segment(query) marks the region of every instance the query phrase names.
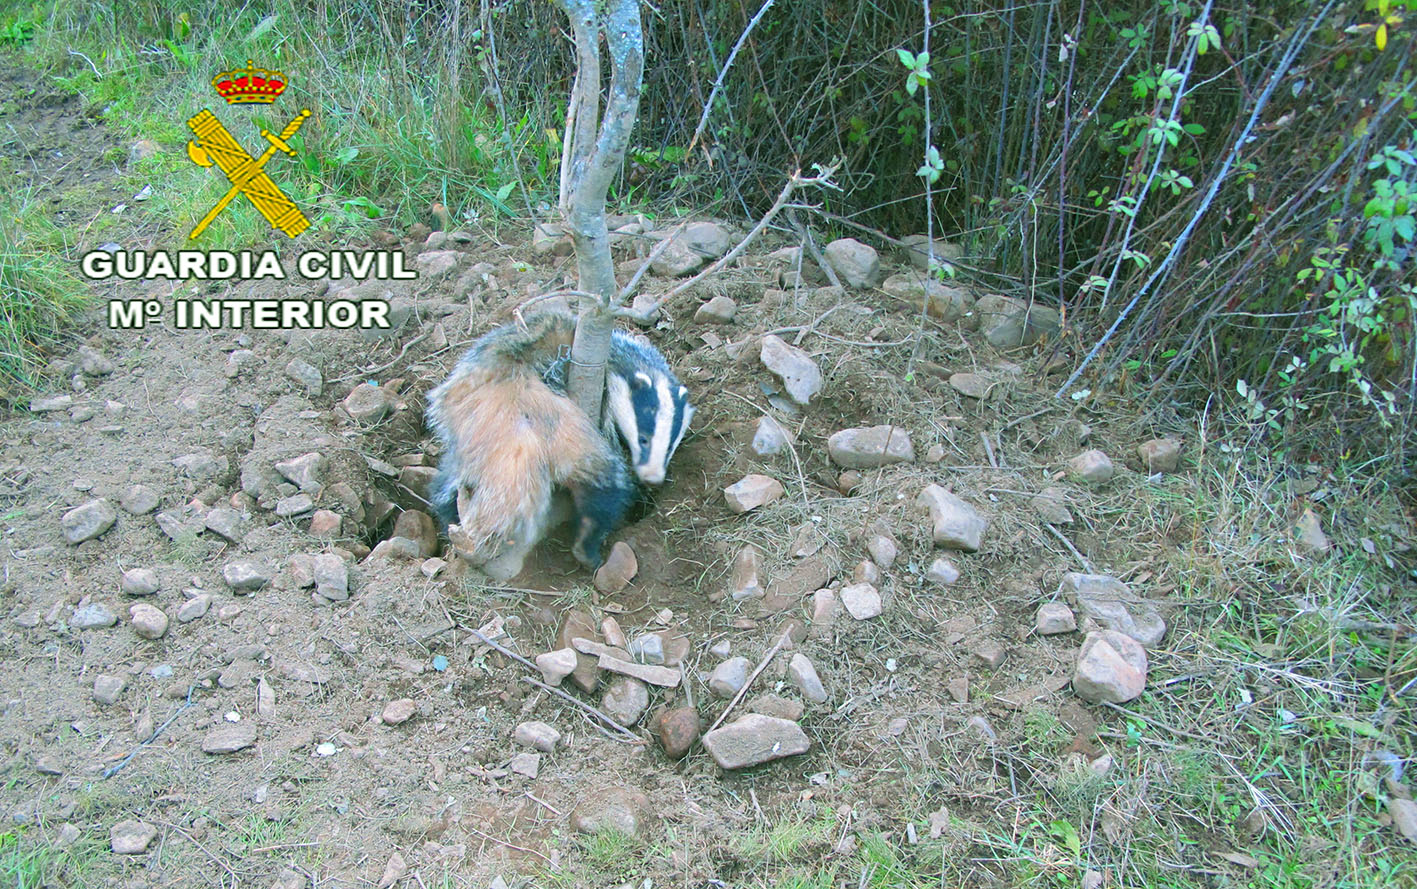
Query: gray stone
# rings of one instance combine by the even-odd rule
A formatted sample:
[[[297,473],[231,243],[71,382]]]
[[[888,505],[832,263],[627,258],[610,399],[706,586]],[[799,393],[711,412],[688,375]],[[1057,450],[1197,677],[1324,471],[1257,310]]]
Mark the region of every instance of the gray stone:
[[[61,518],[60,525],[64,538],[69,544],[74,545],[96,538],[106,532],[116,521],[117,513],[106,499],[96,499],[68,511]]]
[[[269,582],[274,573],[269,566],[254,560],[238,560],[226,564],[223,568],[223,578],[227,585],[235,592],[249,592],[259,589]]]
[[[638,573],[638,563],[637,558],[631,546],[623,540],[615,542],[602,565],[597,569],[593,577],[593,582],[597,589],[605,593],[617,593],[625,589]]]
[[[513,733],[513,741],[524,746],[528,746],[547,753],[553,752],[561,737],[561,733],[552,726],[544,722],[536,721],[529,721],[518,724]]]
[[[206,452],[196,452],[176,458],[170,462],[185,475],[199,481],[214,481],[219,479],[229,471],[230,465],[229,460],[223,456],[219,457]]]
[[[540,755],[532,752],[520,752],[512,756],[508,767],[514,774],[519,774],[525,777],[535,779],[539,773]]]
[[[1065,494],[1062,488],[1054,487],[1048,487],[1032,498],[1030,502],[1033,509],[1044,522],[1051,524],[1071,524],[1074,518],[1065,504]]]
[[[562,226],[556,223],[538,223],[533,228],[531,248],[534,254],[540,256],[570,256],[574,250],[573,242]]]
[[[1105,630],[1087,634],[1081,649],[1073,678],[1073,690],[1083,699],[1091,703],[1109,702],[1121,704],[1138,697],[1145,689],[1148,665],[1145,649],[1131,637],[1115,631]]]
[[[711,691],[720,698],[727,700],[734,697],[746,682],[751,665],[747,658],[737,655],[719,664],[709,676],[708,685]]]
[[[314,397],[321,395],[323,391],[323,377],[320,370],[307,362],[295,357],[286,365],[285,372],[288,377],[305,388],[307,395]]]
[[[102,674],[95,677],[92,692],[92,697],[95,702],[106,706],[115,704],[126,687],[126,679],[119,676]]]
[[[1057,602],[1043,604],[1037,611],[1035,623],[1036,632],[1041,635],[1054,635],[1074,631],[1077,627],[1075,615],[1065,604]]]
[[[116,367],[112,361],[101,353],[89,346],[82,346],[78,351],[80,362],[80,371],[86,375],[95,377],[111,375]]]
[[[677,687],[682,679],[680,671],[670,667],[640,664],[625,660],[608,652],[600,654],[597,665],[600,669],[635,678],[647,683],[663,687]]]
[[[728,296],[718,295],[701,305],[695,312],[694,320],[699,323],[726,324],[732,322],[736,314],[736,302]]]
[[[236,723],[226,723],[209,730],[203,738],[202,749],[204,753],[220,755],[235,753],[256,743],[257,731],[255,724],[249,720]]]
[[[880,582],[881,573],[876,563],[870,559],[864,559],[854,567],[852,577],[853,583],[875,585]]]
[[[729,724],[709,732],[702,737],[703,747],[720,767],[727,770],[745,768],[807,752],[810,748],[810,742],[805,733],[796,722],[758,714],[748,714]]]
[[[643,682],[628,676],[618,676],[607,685],[601,700],[601,708],[617,722],[623,726],[633,726],[643,715],[649,704],[649,695],[647,686]]]
[[[233,543],[239,543],[242,537],[242,515],[236,510],[229,507],[218,507],[211,510],[205,517],[204,524],[207,529]]]
[[[417,713],[418,709],[416,702],[408,698],[400,698],[387,703],[381,712],[380,718],[385,725],[394,726],[402,724],[410,719]]]
[[[1110,576],[1068,573],[1063,576],[1062,590],[1074,594],[1081,614],[1108,629],[1122,632],[1148,648],[1160,642],[1166,631],[1166,623],[1152,604],[1133,593],[1126,584]]]
[[[323,487],[323,480],[328,462],[322,454],[311,452],[297,457],[277,462],[274,467],[278,473],[307,493],[318,493]]]
[[[157,835],[157,828],[149,823],[133,820],[125,820],[113,825],[110,831],[110,843],[112,851],[117,854],[132,855],[145,853]]]
[[[579,833],[591,835],[612,832],[628,836],[637,836],[644,832],[651,818],[651,809],[649,801],[645,794],[635,789],[620,787],[593,789],[582,794],[582,801],[571,814],[570,821],[572,829]]]
[[[72,396],[66,394],[50,396],[38,397],[33,398],[28,406],[31,413],[42,413],[64,411],[69,411],[73,405],[73,400]]]
[[[813,592],[811,622],[814,631],[820,630],[824,631],[832,626],[841,607],[835,592],[830,589],[823,588]]]
[[[773,418],[764,415],[760,417],[751,443],[751,447],[754,453],[763,457],[776,455],[795,440],[795,436]]]
[[[724,495],[729,509],[736,514],[742,514],[777,500],[785,493],[785,489],[781,483],[775,479],[759,474],[750,474],[739,481],[725,488]]]
[[[846,286],[859,289],[875,287],[881,280],[879,256],[875,249],[853,238],[843,238],[830,242],[823,250],[824,258]]]
[[[1091,449],[1077,455],[1068,462],[1068,473],[1089,485],[1100,485],[1110,480],[1115,475],[1115,469],[1111,461],[1103,451],[1095,449]]]
[[[975,302],[972,294],[964,288],[949,286],[926,277],[921,273],[895,274],[885,280],[881,287],[886,294],[907,303],[915,314],[923,311],[940,322],[949,323],[957,321],[968,313],[973,307]]]
[[[840,592],[840,599],[844,608],[856,620],[866,620],[879,616],[883,610],[882,600],[876,588],[869,583],[860,583],[843,587]]]
[[[989,394],[990,384],[985,377],[971,373],[955,373],[950,376],[948,382],[959,393],[973,399],[983,399]]]
[[[899,551],[897,543],[891,536],[884,534],[875,534],[867,538],[866,547],[876,565],[883,569],[890,569],[894,564],[898,556]]]
[[[161,638],[167,631],[169,624],[169,620],[166,614],[160,609],[148,603],[137,603],[130,608],[131,625],[136,633],[143,638],[153,640]]]
[[[788,678],[802,693],[804,698],[811,703],[825,703],[828,699],[828,695],[810,659],[800,652],[793,654],[788,666]]]
[[[745,706],[748,712],[795,722],[801,718],[805,709],[801,702],[782,697],[775,694],[768,693],[756,697]]]
[[[559,686],[562,681],[576,669],[578,662],[578,656],[574,648],[568,647],[538,655],[535,659],[535,663],[542,674],[543,680],[546,684],[553,686]]]
[[[123,573],[120,585],[121,591],[125,594],[131,596],[147,596],[156,593],[159,588],[159,579],[153,570],[145,568],[134,568]]]
[[[396,396],[387,388],[367,383],[363,383],[354,387],[344,400],[343,406],[348,415],[357,422],[367,424],[378,423],[387,417],[395,408]]]
[[[1152,439],[1138,446],[1137,454],[1144,468],[1150,473],[1170,473],[1175,472],[1179,464],[1180,450],[1180,442],[1173,439]]]
[[[1322,527],[1320,519],[1312,509],[1305,509],[1297,521],[1294,528],[1294,539],[1301,549],[1312,554],[1321,554],[1329,551],[1331,544]]]
[[[651,665],[662,665],[666,662],[662,636],[650,633],[638,636],[629,643],[628,651],[634,660],[642,664]]]
[[[729,592],[732,599],[738,601],[749,598],[758,598],[764,596],[764,586],[761,579],[761,566],[762,554],[756,547],[750,544],[740,550],[733,563],[730,580]]]
[[[933,560],[926,574],[927,579],[935,583],[946,586],[956,583],[961,575],[957,568],[947,559],[943,557],[939,557]]]
[[[985,639],[975,642],[971,653],[984,665],[992,669],[997,669],[1002,665],[1007,656],[1007,652],[1004,646],[996,640],[990,639]]]
[[[181,541],[185,538],[194,537],[204,529],[204,516],[191,504],[158,512],[154,518],[158,526],[167,537],[175,542]]]
[[[987,523],[971,505],[938,485],[932,484],[922,490],[917,502],[928,509],[933,526],[933,542],[938,546],[972,552],[979,550]]]
[[[159,496],[148,487],[141,485],[133,485],[128,489],[120,500],[120,506],[127,512],[134,515],[142,515],[153,511],[159,504]]]
[[[414,264],[422,279],[429,280],[446,276],[458,268],[463,255],[458,251],[452,250],[434,250],[420,253],[414,258]]]
[[[77,606],[72,613],[68,624],[73,628],[82,630],[104,628],[112,626],[118,621],[116,615],[103,604],[95,602],[90,602]]]
[[[1061,320],[1057,310],[1039,305],[1030,306],[1024,301],[995,294],[989,294],[979,298],[974,307],[980,330],[991,345],[1001,349],[1032,345],[1045,336],[1053,336],[1060,330]]]
[[[762,337],[760,359],[765,367],[782,381],[786,393],[797,404],[806,405],[822,390],[823,376],[815,361],[804,351],[787,343],[774,334]]]
[[[288,497],[281,498],[276,502],[274,512],[278,517],[287,518],[300,516],[310,512],[314,509],[314,501],[308,493],[299,493]]]
[[[915,454],[910,434],[904,427],[889,425],[843,429],[828,437],[828,450],[831,460],[837,465],[847,469],[869,469],[902,462],[914,462]]]
[[[911,265],[920,270],[929,270],[932,240],[926,234],[914,234],[901,238],[901,244]],[[940,239],[933,239],[933,251],[935,264],[939,265],[943,261],[953,261],[962,258],[963,251],[959,244]]]
[[[420,510],[408,509],[400,513],[395,521],[392,536],[402,537],[413,540],[418,544],[421,557],[426,558],[434,555],[438,548],[438,535],[436,523],[430,515]]]
[[[316,593],[329,601],[343,601],[348,599],[348,567],[344,560],[337,555],[330,553],[315,555],[313,571]]]
[[[207,594],[198,594],[184,602],[178,609],[176,618],[179,623],[189,623],[203,617],[209,609],[211,602],[211,597]]]

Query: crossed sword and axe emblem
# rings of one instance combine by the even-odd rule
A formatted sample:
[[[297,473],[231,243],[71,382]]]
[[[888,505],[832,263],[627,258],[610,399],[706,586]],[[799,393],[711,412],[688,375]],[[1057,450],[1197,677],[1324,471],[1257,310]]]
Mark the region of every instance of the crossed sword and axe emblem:
[[[277,136],[262,128],[261,134],[270,144],[258,158],[252,158],[210,111],[204,109],[188,120],[187,124],[198,138],[187,143],[187,152],[192,161],[203,167],[218,166],[231,183],[231,187],[190,233],[189,239],[196,239],[238,194],[244,194],[273,227],[293,238],[309,227],[310,223],[303,214],[264,171],[264,165],[279,150],[294,158],[297,153],[288,143],[312,112],[303,109]]]

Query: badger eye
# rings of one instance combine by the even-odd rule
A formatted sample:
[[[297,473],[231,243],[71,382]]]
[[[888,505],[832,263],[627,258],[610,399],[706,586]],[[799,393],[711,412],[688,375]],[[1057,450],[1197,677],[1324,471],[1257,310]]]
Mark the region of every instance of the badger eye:
[[[640,447],[644,448],[648,446],[650,442],[649,436],[641,434],[638,439]]]

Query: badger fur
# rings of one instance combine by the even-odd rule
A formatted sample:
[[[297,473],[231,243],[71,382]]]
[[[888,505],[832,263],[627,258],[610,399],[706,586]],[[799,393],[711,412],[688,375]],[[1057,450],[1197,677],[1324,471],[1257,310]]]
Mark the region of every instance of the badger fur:
[[[446,380],[428,394],[427,421],[442,442],[443,452],[430,500],[456,549],[491,576],[503,580],[520,573],[526,556],[555,522],[553,495],[569,493],[576,524],[573,555],[592,569],[601,563],[601,547],[642,493],[640,486],[662,484],[669,460],[683,438],[693,413],[686,392],[658,351],[646,341],[619,330],[613,333],[602,418],[595,424],[564,393],[575,319],[564,312],[544,312],[490,331],[473,343]]]

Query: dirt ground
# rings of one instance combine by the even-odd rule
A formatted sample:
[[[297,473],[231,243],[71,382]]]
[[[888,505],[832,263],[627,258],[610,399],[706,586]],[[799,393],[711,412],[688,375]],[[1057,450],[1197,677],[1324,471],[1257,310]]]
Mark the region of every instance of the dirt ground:
[[[1033,616],[1083,556],[1165,607],[1172,585],[1155,574],[1155,556],[1174,543],[1116,535],[1107,524],[1146,475],[1132,456],[1140,441],[1164,435],[1195,441],[1182,423],[1098,418],[1052,401],[1046,346],[1001,354],[962,326],[930,324],[912,363],[916,312],[878,291],[781,290],[766,245],[645,330],[688,385],[699,412],[662,491],[618,536],[637,552],[640,573],[623,593],[597,593],[557,536],[512,586],[481,585],[455,563],[430,578],[421,559],[367,558],[417,496],[436,448],[421,420],[424,398],[470,340],[575,272],[566,258],[533,257],[526,235],[472,231],[445,244],[459,255],[448,275],[357,287],[361,297],[391,293],[411,314],[389,337],[351,331],[109,330],[96,310],[50,364],[46,396],[69,396],[62,409],[16,413],[0,424],[0,492],[4,508],[0,640],[5,818],[92,849],[77,883],[124,886],[375,886],[398,854],[410,885],[605,885],[648,878],[663,886],[748,885],[774,853],[742,845],[746,831],[799,822],[812,858],[849,860],[864,835],[928,837],[931,812],[949,811],[935,854],[947,859],[969,848],[968,824],[997,823],[1032,786],[1049,783],[1070,752],[1094,761],[1119,714],[1082,704],[1068,687],[1082,635],[1037,636]],[[849,584],[869,534],[885,530],[899,543],[900,558],[882,572],[883,615],[859,622],[844,615],[795,645],[817,665],[829,701],[806,706],[807,754],[726,774],[699,748],[673,762],[651,730],[659,710],[691,704],[707,726],[725,706],[704,684],[720,641],[756,665],[787,618],[808,622],[814,589]],[[685,641],[690,690],[654,690],[635,745],[615,739],[573,706],[520,680],[531,672],[476,641],[469,631],[501,619],[511,647],[529,657],[556,648],[557,629],[572,609],[616,618],[629,637],[655,630]],[[32,92],[4,103],[5,151],[32,160],[33,182],[61,204],[73,185],[110,176],[117,145],[75,100]],[[858,488],[843,495],[824,442],[837,429],[891,422],[912,433],[917,461],[864,471]],[[820,318],[801,342],[826,374],[822,393],[808,408],[790,413],[750,342],[773,330],[790,342]],[[935,551],[916,494],[936,481],[976,506],[991,522],[978,554]],[[250,284],[97,283],[96,300],[248,295],[329,299],[359,282],[309,283]],[[329,462],[315,506],[341,514],[342,529],[333,541],[310,535],[310,513],[282,518],[266,506],[295,492],[272,467],[313,451]],[[576,838],[575,815],[605,807],[618,787],[640,794],[636,839],[623,846]],[[99,497],[118,507],[138,484],[157,495],[154,511],[118,510],[110,530],[76,546],[64,542],[60,516]],[[511,771],[514,726],[529,719],[552,723],[564,736],[533,779]],[[300,555],[336,553],[349,565],[349,601],[327,603],[302,584]],[[729,512],[722,489],[752,471],[779,478],[787,496],[743,517]],[[725,599],[732,557],[749,542],[764,551],[768,599]],[[1113,484],[1095,492],[1054,476],[1085,442],[1119,464]],[[373,426],[353,422],[341,404],[354,387],[375,384],[392,394],[393,413]],[[1064,539],[1043,526],[1029,498],[1058,483],[1077,517]],[[797,433],[794,450],[762,459],[748,446],[761,414],[773,414]],[[132,818],[158,830],[145,855],[110,852],[113,825]],[[737,300],[737,317],[727,326],[694,323],[696,304],[719,293]],[[255,562],[272,576],[255,592],[233,592],[222,573],[231,562]],[[171,625],[157,640],[135,633],[128,610],[139,601],[162,609]],[[235,753],[204,753],[213,733],[255,727],[254,742]],[[777,657],[750,691],[799,697]],[[979,373],[991,386],[984,400],[964,397],[946,381],[953,372]],[[124,571],[154,571],[157,593],[134,598],[120,589]],[[924,577],[936,556],[949,555],[963,576],[948,587]],[[321,370],[318,395],[286,372],[293,358]],[[218,506],[236,513],[234,540],[203,525]],[[176,618],[185,602],[206,595],[210,607],[188,623]],[[985,641],[1003,646],[1004,663],[990,668],[976,655]],[[95,680],[123,680],[112,704],[95,700]],[[412,718],[386,725],[386,705],[411,699]],[[1009,885],[1010,874],[982,864],[978,885]],[[412,265],[425,244],[393,232]],[[81,218],[106,209],[95,202],[61,211]],[[1002,753],[1026,739],[1036,759]],[[146,247],[139,220],[127,249]],[[902,257],[886,256],[887,274],[907,267]]]

